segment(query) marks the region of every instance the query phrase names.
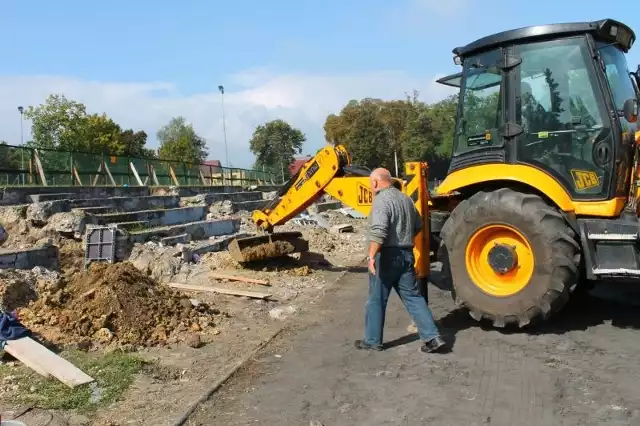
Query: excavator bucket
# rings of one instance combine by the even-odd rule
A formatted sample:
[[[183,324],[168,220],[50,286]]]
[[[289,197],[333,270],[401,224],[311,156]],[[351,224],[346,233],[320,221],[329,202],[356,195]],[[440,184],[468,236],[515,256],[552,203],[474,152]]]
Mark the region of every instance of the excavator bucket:
[[[285,256],[289,254],[309,251],[309,246],[308,241],[304,240],[300,232],[283,232],[235,239],[228,244],[228,250],[234,260],[240,263],[247,263]]]

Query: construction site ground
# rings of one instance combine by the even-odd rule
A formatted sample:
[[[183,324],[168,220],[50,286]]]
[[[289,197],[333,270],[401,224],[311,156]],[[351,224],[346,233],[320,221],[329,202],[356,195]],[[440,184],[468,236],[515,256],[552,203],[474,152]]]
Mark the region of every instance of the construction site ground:
[[[492,425],[579,426],[602,425],[640,425],[640,389],[637,385],[640,369],[636,356],[640,350],[638,308],[640,300],[637,288],[596,288],[594,294],[571,304],[551,322],[532,332],[508,332],[482,328],[463,311],[455,307],[449,294],[430,285],[430,303],[441,328],[452,347],[451,353],[427,355],[419,351],[420,343],[407,330],[409,317],[396,296],[390,299],[385,336],[387,350],[380,352],[355,350],[352,342],[362,336],[364,304],[367,292],[366,272],[350,272],[328,291],[320,304],[303,316],[297,318],[289,333],[280,336],[262,351],[191,417],[189,425],[316,425],[332,426],[363,425],[434,425],[451,426]]]
[[[17,418],[30,426],[81,425],[171,425],[180,419],[219,382],[243,363],[234,376],[189,415],[186,425],[359,425],[363,424],[506,425],[628,425],[640,423],[640,390],[635,386],[640,369],[635,361],[640,345],[637,314],[638,289],[619,286],[595,289],[606,298],[575,299],[559,316],[535,331],[508,332],[482,328],[452,303],[449,293],[430,286],[430,303],[446,338],[453,344],[451,354],[423,355],[415,336],[407,333],[410,319],[394,295],[390,303],[385,337],[389,347],[385,352],[364,352],[355,350],[352,341],[361,337],[367,282],[363,267],[366,220],[350,218],[341,210],[289,222],[275,231],[300,231],[309,243],[310,253],[247,266],[236,264],[221,244],[234,235],[256,232],[248,212],[273,196],[245,192],[211,197],[166,195],[71,201],[108,221],[103,203],[114,203],[118,221],[121,211],[140,219],[178,227],[169,239],[191,232],[197,241],[162,243],[163,228],[141,228],[157,232],[159,237],[132,244],[126,260],[110,265],[98,263],[84,270],[83,223],[92,216],[70,210],[66,200],[3,209],[0,221],[9,229],[9,239],[2,248],[5,257],[25,248],[58,247],[59,267],[0,270],[0,303],[4,310],[17,312],[39,341],[71,361],[97,381],[72,390],[53,378],[45,379],[5,353],[0,368],[0,411],[3,419]],[[177,290],[174,285],[212,287],[254,293],[250,296],[236,296],[214,292]],[[270,286],[220,278],[221,274],[269,282]],[[22,260],[43,259],[55,266],[49,249]],[[336,225],[352,225],[354,232],[335,232]],[[254,297],[258,293],[270,293],[266,300]],[[438,283],[437,263],[431,277]]]
[[[364,252],[364,222],[332,210],[322,215],[327,224],[353,224],[355,232],[335,233],[316,225],[288,223],[275,231],[301,231],[311,247],[308,253],[245,266],[235,263],[226,250],[205,253],[185,259],[181,247],[163,245],[150,241],[133,247],[128,261],[112,265],[96,264],[83,271],[84,248],[81,241],[43,228],[33,229],[26,223],[17,221],[25,230],[15,233],[3,249],[30,247],[37,240],[46,239],[60,249],[60,268],[59,272],[38,268],[31,270],[0,270],[0,298],[4,308],[17,308],[20,318],[44,344],[81,367],[92,366],[87,372],[95,377],[99,384],[90,390],[70,390],[54,379],[43,379],[20,363],[6,356],[0,367],[0,409],[3,419],[17,417],[29,425],[125,425],[172,424],[219,379],[225,376],[234,365],[292,319],[313,309],[325,290],[351,267],[362,261]],[[207,292],[169,289],[169,284],[184,284],[272,294],[267,300]],[[248,211],[227,212],[224,205],[211,205],[210,212],[217,218],[232,218],[241,221],[239,233],[255,233]],[[269,286],[211,277],[211,272],[267,281]],[[143,365],[134,364],[136,359],[143,360]]]

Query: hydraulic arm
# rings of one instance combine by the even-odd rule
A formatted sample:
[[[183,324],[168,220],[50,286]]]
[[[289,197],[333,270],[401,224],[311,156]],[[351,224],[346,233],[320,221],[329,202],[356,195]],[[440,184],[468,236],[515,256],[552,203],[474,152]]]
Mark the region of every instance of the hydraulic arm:
[[[342,145],[332,146],[328,145],[320,151],[301,168],[281,189],[274,200],[262,209],[253,212],[252,218],[257,227],[270,234],[234,240],[229,247],[231,254],[240,262],[258,260],[308,250],[308,244],[301,242],[301,233],[272,233],[274,228],[285,223],[305,210],[325,193],[342,202],[342,203],[367,216],[371,209],[374,194],[370,188],[369,171],[352,165],[350,155]],[[395,186],[411,197],[422,218],[422,231],[416,236],[414,252],[416,259],[416,270],[418,278],[425,279],[429,272],[429,217],[426,163],[408,162],[404,166],[405,180],[395,179]]]

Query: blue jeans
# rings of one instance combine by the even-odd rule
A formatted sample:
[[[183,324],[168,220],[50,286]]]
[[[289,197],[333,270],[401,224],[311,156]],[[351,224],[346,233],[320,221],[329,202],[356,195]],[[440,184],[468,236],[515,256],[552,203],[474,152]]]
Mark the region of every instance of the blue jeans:
[[[424,341],[428,341],[440,335],[435,323],[432,314],[418,285],[414,267],[414,256],[411,249],[389,248],[384,248],[375,256],[376,274],[372,275],[369,271],[369,293],[366,306],[364,343],[373,346],[381,346],[383,339],[383,330],[388,299],[392,289],[396,291],[416,325],[420,338]]]

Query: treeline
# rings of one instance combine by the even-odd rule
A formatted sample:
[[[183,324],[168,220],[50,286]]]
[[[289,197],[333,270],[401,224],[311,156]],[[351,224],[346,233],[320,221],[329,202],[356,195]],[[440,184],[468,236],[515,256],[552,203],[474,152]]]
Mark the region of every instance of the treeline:
[[[124,129],[106,114],[88,113],[85,105],[59,94],[51,94],[42,105],[25,107],[24,118],[31,120],[31,139],[24,144],[33,148],[83,152],[97,154],[105,154],[162,159],[198,163],[206,159],[208,155],[206,142],[183,117],[174,117],[155,134],[159,144],[158,150],[147,147],[148,134],[142,130]]]
[[[332,114],[328,116],[324,125],[325,138],[328,143],[344,145],[352,156],[352,163],[372,169],[376,167],[387,167],[394,175],[397,158],[399,176],[403,174],[402,168],[405,161],[425,161],[429,163],[430,176],[440,178],[446,174],[454,136],[455,116],[457,101],[457,94],[430,105],[419,100],[418,91],[405,99],[388,101],[370,98],[350,101],[338,114]],[[250,148],[256,157],[254,167],[272,172],[285,179],[289,177],[287,168],[294,160],[295,156],[301,153],[306,137],[301,131],[281,120],[275,120],[257,127],[250,142]]]
[[[352,100],[337,114],[332,114],[328,116],[324,126],[326,140],[330,143],[344,145],[352,156],[353,163],[371,168],[384,167],[395,173],[396,158],[400,176],[403,172],[402,167],[405,161],[429,161],[431,175],[446,173],[454,134],[457,96],[452,96],[433,104],[424,103],[418,99],[418,93],[414,91],[413,96],[408,96],[403,100],[386,101],[378,99],[366,98],[360,101]]]

